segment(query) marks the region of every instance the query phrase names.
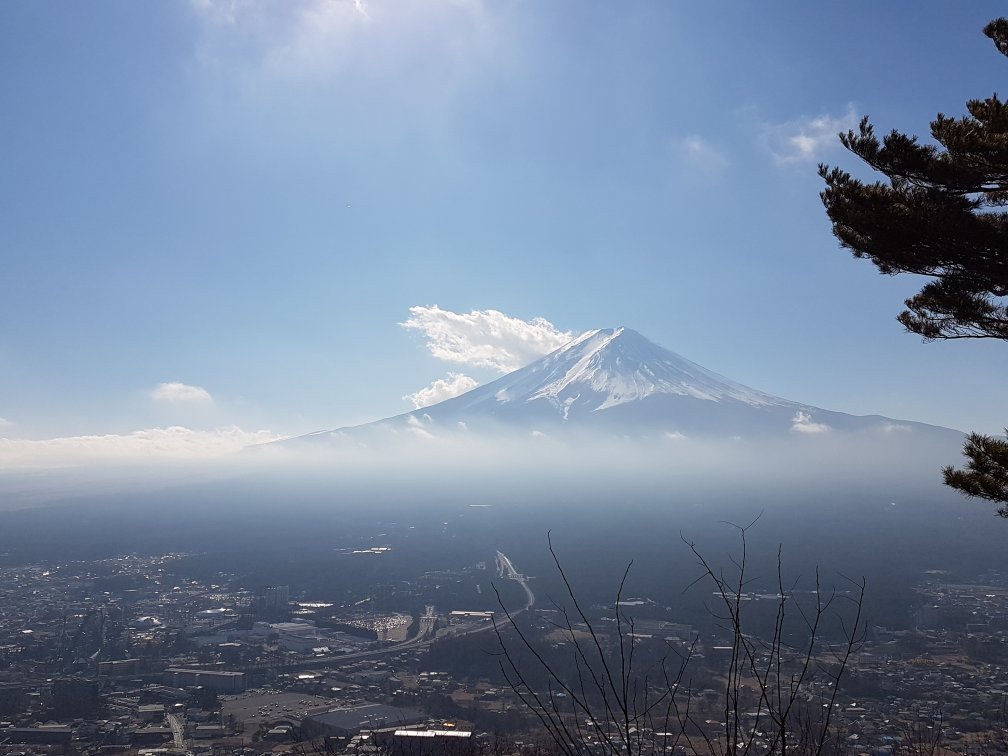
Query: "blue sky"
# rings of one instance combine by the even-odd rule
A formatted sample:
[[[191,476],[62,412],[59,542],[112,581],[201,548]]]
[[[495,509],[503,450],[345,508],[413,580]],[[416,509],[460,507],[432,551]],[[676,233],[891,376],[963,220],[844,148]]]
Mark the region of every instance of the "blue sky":
[[[937,111],[960,115],[966,99],[1003,89],[1008,63],[979,32],[1002,8],[996,3],[593,3],[421,0],[210,0],[153,4],[125,1],[96,4],[0,3],[0,247],[4,261],[0,301],[0,436],[24,439],[127,433],[170,426],[287,434],[360,422],[409,410],[408,396],[436,382],[484,382],[499,374],[500,365],[459,355],[454,363],[432,354],[432,326],[465,328],[469,347],[500,323],[522,344],[540,316],[560,334],[625,324],[702,365],[759,389],[829,409],[886,415],[996,433],[1008,420],[1004,391],[1008,346],[1002,343],[921,344],[893,319],[919,281],[883,277],[837,248],[819,201],[818,160],[858,168],[833,135],[868,113],[879,128],[924,132]],[[435,305],[468,321],[422,311],[418,328],[403,328],[413,309]]]

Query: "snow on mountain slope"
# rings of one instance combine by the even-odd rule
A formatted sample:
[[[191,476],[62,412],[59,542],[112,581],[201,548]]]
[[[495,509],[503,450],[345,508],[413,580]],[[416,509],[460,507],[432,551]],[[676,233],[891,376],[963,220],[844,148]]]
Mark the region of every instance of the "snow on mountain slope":
[[[495,392],[495,398],[500,402],[530,401],[545,399],[567,409],[574,403],[591,406],[592,410],[602,410],[657,394],[668,394],[714,401],[730,399],[756,406],[781,404],[782,400],[731,381],[654,344],[633,330],[622,327],[615,329],[590,331],[542,359],[493,383],[502,387]]]

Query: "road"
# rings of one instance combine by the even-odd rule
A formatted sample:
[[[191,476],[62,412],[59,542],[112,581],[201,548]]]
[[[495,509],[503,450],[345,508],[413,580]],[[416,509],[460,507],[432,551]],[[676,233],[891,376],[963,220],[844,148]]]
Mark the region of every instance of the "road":
[[[376,650],[356,652],[339,656],[321,657],[292,664],[285,667],[291,669],[307,669],[328,666],[365,659],[397,654],[404,651],[427,649],[437,638],[420,633],[413,638]],[[531,608],[535,602],[535,597],[529,586],[527,577],[518,571],[510,560],[503,552],[497,551],[496,559],[498,574],[501,578],[518,582],[526,594],[526,603],[520,609],[510,612],[512,618]],[[479,625],[462,627],[457,632],[440,637],[457,637],[492,630],[494,626],[490,623],[483,623]],[[500,628],[509,622],[506,618],[502,621],[498,620],[496,627]]]
[[[183,749],[185,748],[184,725],[176,715],[169,713],[167,716],[168,721],[173,734],[174,745],[176,748]]]
[[[526,611],[535,603],[535,597],[528,585],[526,576],[518,572],[511,561],[503,552],[497,551],[497,555],[498,572],[501,578],[514,580],[520,584],[525,591],[527,600],[525,606],[520,611]]]

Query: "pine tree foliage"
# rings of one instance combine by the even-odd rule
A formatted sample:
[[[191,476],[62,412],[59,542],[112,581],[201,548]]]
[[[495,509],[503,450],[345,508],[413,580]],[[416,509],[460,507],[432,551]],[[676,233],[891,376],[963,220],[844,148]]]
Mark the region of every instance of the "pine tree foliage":
[[[998,514],[1003,517],[1008,517],[1008,441],[974,433],[969,435],[964,446],[964,454],[970,460],[965,470],[958,470],[950,466],[943,469],[945,483],[971,496],[1001,503]]]
[[[837,239],[857,257],[870,259],[882,274],[912,273],[931,278],[918,293],[907,300],[898,322],[927,341],[970,338],[1008,339],[1008,104],[994,96],[967,102],[968,115],[956,119],[940,113],[931,124],[932,144],[895,130],[880,139],[866,116],[857,128],[839,136],[843,145],[886,179],[867,184],[838,168],[820,164],[819,171],[827,186],[820,194]],[[963,447],[969,462],[965,469],[945,468],[945,482],[965,494],[1002,503],[999,514],[1008,518],[1008,441],[972,433]],[[1000,52],[1008,56],[1008,19],[998,18],[983,28]]]

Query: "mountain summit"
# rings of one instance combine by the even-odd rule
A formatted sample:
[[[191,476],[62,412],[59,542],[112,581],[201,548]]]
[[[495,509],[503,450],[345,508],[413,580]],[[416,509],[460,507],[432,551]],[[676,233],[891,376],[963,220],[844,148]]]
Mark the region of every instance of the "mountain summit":
[[[623,435],[648,435],[659,433],[697,437],[748,437],[787,434],[821,434],[836,430],[908,431],[916,428],[930,432],[957,433],[946,429],[876,416],[853,416],[783,399],[730,380],[652,342],[629,327],[589,331],[551,353],[522,368],[464,394],[419,410],[361,426],[314,433],[301,439],[316,439],[405,428],[448,431],[502,429],[555,432],[590,428]]]
[[[782,400],[731,381],[653,343],[631,328],[619,327],[588,332],[543,358],[484,387],[469,392],[470,406],[483,400],[491,392],[494,401],[503,404],[545,402],[558,409],[566,420],[572,411],[600,411],[657,395],[680,396],[709,401],[733,400],[756,406],[781,404]]]

